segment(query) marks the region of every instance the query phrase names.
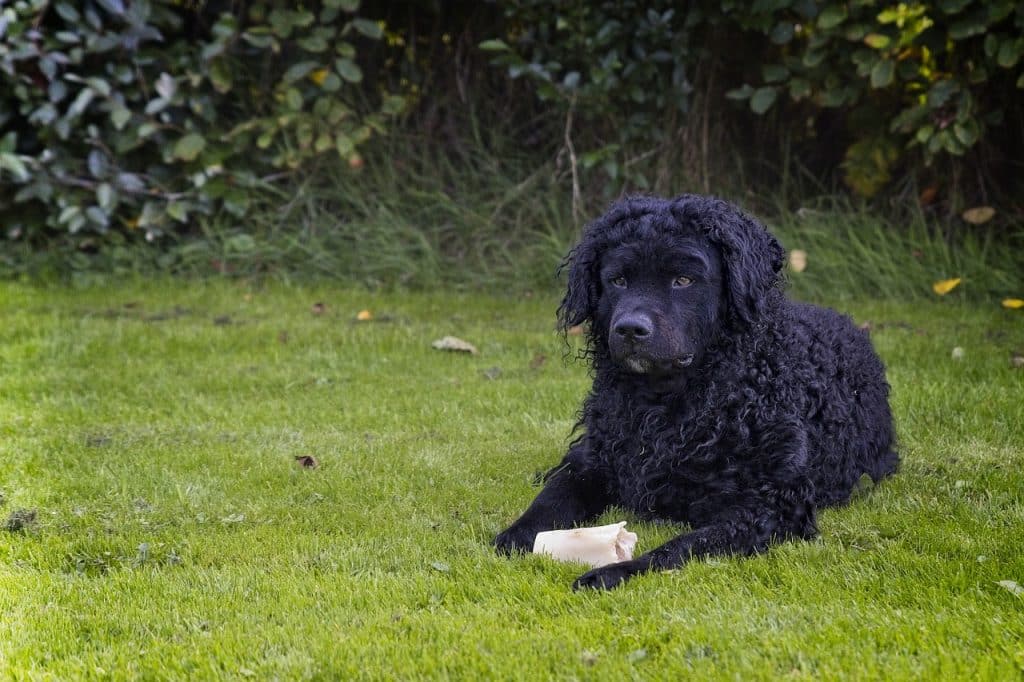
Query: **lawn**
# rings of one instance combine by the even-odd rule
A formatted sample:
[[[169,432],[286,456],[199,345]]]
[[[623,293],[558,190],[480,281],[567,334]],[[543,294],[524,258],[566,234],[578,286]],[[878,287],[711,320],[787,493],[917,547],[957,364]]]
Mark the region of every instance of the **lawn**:
[[[1024,351],[1024,311],[949,302],[843,302],[857,322],[871,322],[873,339],[888,366],[904,464],[898,476],[821,515],[819,541],[782,545],[757,558],[704,561],[674,572],[640,577],[613,593],[573,593],[568,587],[581,568],[536,557],[495,557],[488,543],[536,494],[535,475],[562,456],[588,373],[553,331],[555,295],[383,294],[327,287],[165,281],[71,289],[0,283],[0,496],[0,668],[2,676],[23,679],[113,678],[528,679],[730,678],[1012,679],[1024,677],[1024,572],[1024,369],[1011,368],[1011,351]],[[630,520],[645,551],[679,531],[611,510],[601,521]],[[436,351],[430,342],[450,333],[478,345],[478,357]],[[362,309],[373,311],[373,321],[354,321]],[[310,469],[295,458],[307,456],[319,463]]]

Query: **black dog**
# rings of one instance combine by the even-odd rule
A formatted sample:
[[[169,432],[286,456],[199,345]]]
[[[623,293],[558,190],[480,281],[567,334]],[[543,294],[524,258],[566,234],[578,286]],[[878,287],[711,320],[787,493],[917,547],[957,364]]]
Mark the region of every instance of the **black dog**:
[[[685,194],[673,200],[639,197],[622,200],[591,225],[567,259],[570,283],[558,315],[563,328],[589,322],[588,350],[595,379],[579,423],[586,430],[573,443],[560,465],[548,473],[545,487],[521,518],[494,540],[501,552],[530,551],[537,532],[586,522],[614,504],[644,515],[690,524],[692,530],[637,558],[591,570],[575,581],[574,587],[612,588],[641,572],[678,567],[692,558],[731,553],[752,554],[786,538],[810,538],[816,534],[816,508],[845,502],[864,473],[876,481],[894,472],[898,465],[884,369],[865,334],[837,312],[786,300],[780,288],[784,249],[758,222],[722,200]]]

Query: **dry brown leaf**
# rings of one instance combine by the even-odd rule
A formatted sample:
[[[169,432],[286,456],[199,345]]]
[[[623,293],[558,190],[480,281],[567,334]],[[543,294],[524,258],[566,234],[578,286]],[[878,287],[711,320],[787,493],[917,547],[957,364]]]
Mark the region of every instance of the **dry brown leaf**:
[[[373,314],[370,310],[366,309],[358,312],[356,316],[356,321],[370,321],[374,318]]]
[[[938,192],[938,188],[935,186],[930,186],[921,191],[919,198],[919,203],[922,205],[928,205],[934,202]]]
[[[37,513],[35,509],[17,509],[11,513],[3,525],[3,529],[10,532],[18,532],[23,531],[34,525],[37,517]]]
[[[311,310],[312,314],[317,315],[322,315],[326,310],[326,305],[322,302],[317,302],[312,305]]]
[[[995,215],[995,209],[989,206],[980,206],[965,210],[961,216],[966,222],[977,225],[983,224],[992,219]]]
[[[446,336],[431,343],[434,349],[457,352],[463,352],[478,356],[479,352],[475,346],[463,340],[453,336]]]
[[[302,455],[300,456],[295,456],[296,461],[302,468],[314,469],[318,467],[319,463],[317,459],[310,455]]]

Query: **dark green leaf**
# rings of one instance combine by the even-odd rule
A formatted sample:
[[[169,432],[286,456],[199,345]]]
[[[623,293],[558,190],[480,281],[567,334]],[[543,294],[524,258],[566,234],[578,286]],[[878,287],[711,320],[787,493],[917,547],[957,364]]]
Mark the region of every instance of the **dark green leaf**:
[[[222,93],[226,93],[230,91],[233,84],[233,80],[231,70],[225,59],[216,59],[209,63],[209,78],[211,83],[216,91]]]
[[[383,30],[379,23],[365,19],[359,18],[353,20],[352,23],[353,28],[360,33],[365,36],[372,39],[379,39],[383,34]]]
[[[188,219],[188,207],[186,203],[181,201],[173,201],[168,203],[166,210],[167,214],[173,219],[181,223],[186,223]]]
[[[950,37],[956,40],[960,40],[984,33],[987,27],[986,21],[975,15],[955,22],[950,26],[949,33]]]
[[[942,80],[935,83],[928,92],[927,99],[929,106],[933,108],[938,108],[944,105],[952,95],[959,91],[959,86],[955,81],[947,80]]]
[[[747,100],[754,94],[754,88],[748,84],[745,84],[739,88],[733,89],[726,92],[725,95],[728,99],[737,100]]]
[[[340,157],[347,160],[354,150],[354,145],[351,139],[346,135],[342,133],[337,133],[335,139],[336,149]]]
[[[939,0],[937,4],[942,11],[947,14],[954,14],[960,12],[975,0]]]
[[[98,4],[108,12],[116,16],[122,16],[125,12],[125,7],[122,0],[97,0]]]
[[[358,83],[362,81],[363,75],[361,70],[351,59],[345,58],[340,58],[335,61],[335,68],[340,76],[350,83]]]
[[[196,133],[190,133],[179,139],[174,148],[173,153],[173,157],[186,161],[194,161],[206,146],[206,140],[200,135]]]
[[[381,108],[382,113],[390,115],[395,115],[401,113],[404,109],[406,105],[406,101],[404,97],[397,95],[389,95],[384,97]]]
[[[845,4],[830,4],[822,10],[817,22],[819,27],[824,30],[828,30],[837,26],[847,19],[847,10]]]
[[[809,51],[804,54],[803,59],[803,64],[808,67],[812,68],[817,66],[823,62],[827,55],[826,50],[818,50],[816,51]]]
[[[350,13],[354,12],[359,9],[360,1],[358,0],[325,0],[324,3],[325,6],[341,10]]]
[[[785,80],[789,75],[789,70],[784,66],[777,64],[767,64],[762,67],[762,73],[764,80],[768,83],[776,83]]]
[[[777,96],[777,88],[765,86],[757,89],[750,98],[750,107],[752,111],[758,114],[764,114],[775,103]]]
[[[0,177],[2,177],[4,171],[10,173],[17,181],[22,182],[27,181],[29,177],[28,169],[19,157],[12,153],[5,152],[0,154]]]
[[[291,66],[284,74],[282,78],[285,83],[292,83],[301,79],[306,76],[319,65],[314,61],[302,61]]]
[[[954,133],[959,142],[966,148],[973,146],[980,136],[980,131],[976,122],[972,119],[962,124],[958,123],[954,124]]]
[[[884,88],[892,83],[894,74],[894,61],[887,59],[882,59],[877,62],[872,69],[870,77],[872,87],[877,89]]]
[[[1000,46],[997,58],[997,63],[1004,68],[1010,68],[1014,66],[1020,58],[1022,50],[1024,52],[1024,39],[1019,38],[1015,39],[1007,38],[1002,41]]]
[[[876,33],[871,33],[864,37],[864,43],[870,47],[876,49],[883,49],[889,46],[891,42],[891,38],[887,35]]]
[[[98,205],[105,211],[109,212],[113,207],[116,200],[116,193],[109,183],[101,183],[96,190],[96,197]]]
[[[490,51],[494,52],[501,51],[507,51],[511,49],[505,42],[499,39],[494,39],[490,40],[485,40],[478,45],[479,49],[486,51]]]
[[[806,79],[798,78],[790,79],[789,85],[790,91],[790,96],[795,100],[799,100],[810,95],[811,91],[811,85]]]
[[[792,22],[778,22],[772,30],[770,36],[770,40],[777,45],[783,45],[789,43],[792,39],[794,35],[794,27]]]
[[[113,109],[110,113],[110,118],[113,125],[116,130],[123,130],[131,118],[131,111],[125,107],[121,106]]]

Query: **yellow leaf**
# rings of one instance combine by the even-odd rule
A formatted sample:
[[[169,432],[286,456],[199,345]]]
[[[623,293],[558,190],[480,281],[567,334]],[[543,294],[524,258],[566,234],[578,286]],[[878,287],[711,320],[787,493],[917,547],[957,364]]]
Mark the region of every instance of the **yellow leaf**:
[[[1011,298],[1007,298],[1002,301],[1002,306],[1009,309],[1017,309],[1024,308],[1024,300],[1020,299]]]
[[[802,272],[806,269],[807,263],[807,255],[805,251],[801,250],[792,250],[789,255],[789,263],[790,269],[797,273]]]
[[[994,208],[987,206],[980,206],[965,210],[962,217],[966,222],[977,225],[985,223],[992,219],[996,213]]]
[[[952,278],[935,282],[932,287],[934,292],[939,295],[944,295],[950,292],[960,284],[962,278]]]
[[[328,69],[324,68],[320,68],[313,71],[309,74],[309,78],[318,85],[322,86],[325,80],[329,73]]]
[[[369,321],[373,319],[373,313],[369,310],[362,310],[357,314],[356,319],[359,321]]]

